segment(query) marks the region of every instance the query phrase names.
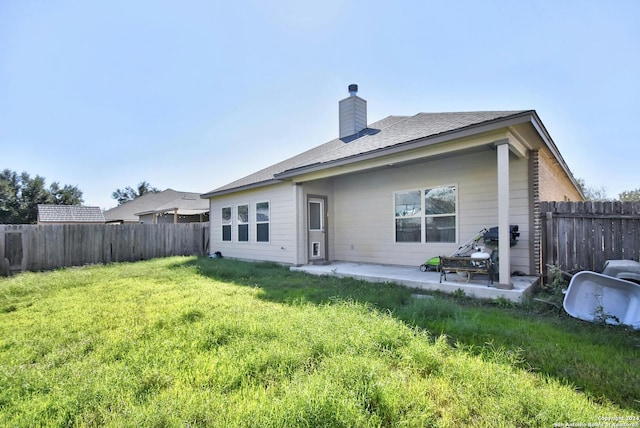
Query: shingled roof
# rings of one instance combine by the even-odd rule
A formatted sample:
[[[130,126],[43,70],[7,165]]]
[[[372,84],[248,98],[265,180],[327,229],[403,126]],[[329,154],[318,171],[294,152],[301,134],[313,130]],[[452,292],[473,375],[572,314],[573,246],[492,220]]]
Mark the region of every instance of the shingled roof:
[[[147,213],[160,212],[164,210],[178,208],[180,213],[185,215],[204,212],[208,211],[208,201],[202,201],[199,197],[200,193],[176,191],[172,189],[168,189],[157,193],[148,193],[120,205],[104,212],[105,217],[108,222],[123,222],[128,223],[135,222],[139,222],[139,215]],[[191,212],[195,210],[199,210],[196,212]]]
[[[38,216],[38,223],[105,223],[105,218],[100,207],[72,205],[57,205],[37,204]]]
[[[335,139],[252,174],[211,191],[201,196],[205,198],[219,194],[223,194],[240,188],[257,186],[276,181],[283,174],[315,165],[322,166],[331,164],[337,161],[358,157],[419,140],[430,139],[444,134],[460,132],[469,129],[494,122],[500,122],[506,119],[523,115],[534,113],[532,109],[516,111],[447,112],[441,113],[420,113],[413,116],[390,116],[371,124],[357,135],[343,139]]]

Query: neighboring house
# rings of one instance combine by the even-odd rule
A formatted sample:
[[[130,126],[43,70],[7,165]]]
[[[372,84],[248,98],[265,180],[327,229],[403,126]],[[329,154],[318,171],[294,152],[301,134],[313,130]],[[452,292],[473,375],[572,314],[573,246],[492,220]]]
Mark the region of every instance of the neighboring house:
[[[178,223],[205,222],[209,220],[209,203],[199,198],[200,193],[188,192],[181,192],[169,189],[156,193],[148,193],[104,212],[107,223],[146,223],[150,224],[165,223]]]
[[[99,207],[72,205],[59,205],[37,204],[37,224],[105,224],[105,219],[103,213]]]
[[[534,110],[443,113],[420,113],[413,116],[391,116],[368,125],[366,101],[356,95],[357,85],[350,85],[350,96],[339,102],[339,137],[317,147],[202,195],[210,201],[211,223],[211,252],[221,251],[225,257],[270,261],[294,265],[339,261],[416,266],[433,256],[450,254],[484,227],[499,226],[499,276],[502,283],[514,270],[535,275],[541,272],[539,202],[546,200],[583,200],[582,193],[556,146]],[[517,245],[509,247],[509,225],[519,225],[520,235]]]

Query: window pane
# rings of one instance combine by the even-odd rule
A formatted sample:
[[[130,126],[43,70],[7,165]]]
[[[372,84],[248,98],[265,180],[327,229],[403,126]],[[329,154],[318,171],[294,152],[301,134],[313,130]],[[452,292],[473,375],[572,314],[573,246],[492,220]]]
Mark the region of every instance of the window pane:
[[[256,206],[256,221],[261,222],[265,222],[269,221],[269,203],[267,202],[263,202],[261,203],[257,203]]]
[[[249,240],[249,225],[247,224],[241,224],[243,225],[238,225],[238,241],[243,242],[248,242]]]
[[[256,225],[257,229],[257,241],[260,242],[269,242],[269,224],[267,223],[261,223]]]
[[[223,225],[222,228],[222,240],[225,241],[231,241],[231,225]]]
[[[222,208],[222,224],[231,223],[231,207],[224,207],[226,208]]]
[[[455,216],[445,216],[441,217],[426,217],[426,242],[455,242],[455,237],[456,233],[455,226]]]
[[[421,238],[421,218],[408,218],[406,219],[396,219],[396,242],[420,242]]]
[[[241,223],[248,223],[249,218],[248,205],[241,205],[237,207],[238,213],[237,212],[238,217],[238,221]]]
[[[446,187],[440,187],[425,190],[425,209],[426,215],[449,214],[455,214],[456,194],[456,186],[448,186]]]
[[[309,230],[322,230],[321,213],[321,204],[317,202],[309,202]]]
[[[411,191],[407,192],[395,192],[395,217],[403,217],[419,215],[421,211],[420,191]]]

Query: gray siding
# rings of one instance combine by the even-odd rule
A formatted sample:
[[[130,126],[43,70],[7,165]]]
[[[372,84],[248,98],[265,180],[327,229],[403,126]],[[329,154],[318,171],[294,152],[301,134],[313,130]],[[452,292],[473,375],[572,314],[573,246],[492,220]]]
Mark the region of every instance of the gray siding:
[[[336,179],[334,184],[333,233],[329,236],[333,244],[335,260],[406,265],[418,265],[433,256],[450,254],[460,245],[470,239],[482,228],[496,226],[498,221],[497,196],[496,151],[487,151],[397,168],[390,168]],[[458,185],[458,242],[454,244],[395,243],[393,201],[395,191],[419,189],[452,184]],[[510,167],[511,185],[510,191],[511,197],[510,214],[511,224],[518,224],[522,233],[519,242],[512,250],[512,270],[529,271],[529,194],[527,178],[528,163],[526,159],[517,159],[511,155]]]
[[[226,257],[251,260],[271,261],[280,263],[295,264],[296,260],[296,239],[295,188],[289,183],[282,183],[258,189],[240,192],[211,199],[210,206],[211,235],[209,248],[211,253],[219,251]],[[260,202],[269,202],[270,214],[270,221],[269,242],[256,242],[255,204]],[[237,230],[237,205],[249,205],[249,242],[239,242]],[[223,207],[232,207],[232,242],[222,241],[221,215]]]
[[[290,264],[306,263],[307,234],[306,229],[306,200],[309,195],[326,196],[328,217],[327,232],[329,237],[328,258],[332,260],[418,266],[430,257],[449,254],[483,228],[496,226],[498,221],[497,194],[496,151],[487,151],[415,164],[404,167],[392,167],[304,183],[301,193],[296,185],[284,183],[218,197],[211,200],[211,252],[221,251],[224,256],[242,259],[271,261]],[[454,184],[458,189],[458,240],[455,244],[435,243],[395,243],[394,192]],[[529,213],[528,160],[510,157],[511,200],[510,209],[510,223],[519,225],[521,234],[518,244],[512,248],[512,269],[530,273]],[[255,242],[255,203],[264,201],[270,202],[270,243]],[[236,207],[245,204],[250,205],[249,242],[237,242]],[[221,209],[232,206],[232,242],[222,242]],[[296,209],[302,210],[302,215],[296,215]]]

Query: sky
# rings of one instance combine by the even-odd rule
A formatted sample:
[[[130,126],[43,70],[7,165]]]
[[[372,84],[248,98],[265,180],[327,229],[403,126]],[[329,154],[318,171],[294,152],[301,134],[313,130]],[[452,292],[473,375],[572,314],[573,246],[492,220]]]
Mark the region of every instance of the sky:
[[[615,198],[620,192],[640,187],[640,0],[483,0],[313,1],[291,0],[184,1],[148,0],[0,0],[0,168],[44,177],[47,184],[76,185],[83,193],[84,205],[111,208],[117,205],[112,192],[146,181],[156,188],[204,193],[337,137],[339,100],[348,96],[348,84],[359,84],[358,95],[367,100],[369,123],[391,115],[412,115],[423,112],[535,109],[575,177]]]

